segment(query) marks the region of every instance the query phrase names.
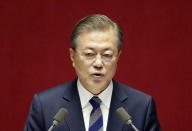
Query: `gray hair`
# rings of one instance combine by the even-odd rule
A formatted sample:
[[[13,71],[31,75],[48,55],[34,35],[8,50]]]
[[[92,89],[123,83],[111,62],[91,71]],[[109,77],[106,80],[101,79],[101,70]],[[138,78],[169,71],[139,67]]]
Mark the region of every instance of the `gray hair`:
[[[72,31],[71,40],[71,47],[74,51],[76,48],[76,41],[79,35],[84,32],[89,31],[87,32],[92,31],[98,30],[99,31],[104,31],[112,27],[115,32],[116,32],[118,39],[118,50],[120,50],[122,46],[123,42],[123,34],[121,29],[119,25],[111,20],[107,16],[98,14],[93,14],[95,15],[91,15],[86,17],[82,19],[77,23]]]

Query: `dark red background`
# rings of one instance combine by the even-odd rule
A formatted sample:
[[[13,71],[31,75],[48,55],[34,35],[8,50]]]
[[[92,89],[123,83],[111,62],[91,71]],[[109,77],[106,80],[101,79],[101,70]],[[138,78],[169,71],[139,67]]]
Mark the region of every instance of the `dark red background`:
[[[163,130],[168,131],[190,131],[192,119],[192,104],[191,100],[192,88],[192,62],[191,58],[192,54],[192,2],[184,0],[121,0],[115,1],[107,0],[103,1],[97,0],[76,1],[72,0],[68,1],[62,0],[1,0],[0,3],[0,85],[0,102],[1,107],[0,112],[1,131],[18,131],[23,129],[34,93],[38,92],[59,84],[72,80],[75,76],[69,57],[69,42],[71,31],[77,21],[81,18],[88,15],[96,13],[105,14],[118,23],[122,27],[124,34],[124,45],[122,54],[119,63],[115,79],[151,95],[155,98],[159,119]]]

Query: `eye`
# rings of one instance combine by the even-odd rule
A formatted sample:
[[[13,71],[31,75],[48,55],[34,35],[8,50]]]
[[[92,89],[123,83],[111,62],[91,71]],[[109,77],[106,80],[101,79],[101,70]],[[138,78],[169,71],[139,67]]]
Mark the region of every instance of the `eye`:
[[[94,56],[94,53],[85,53],[85,56]]]
[[[112,56],[112,54],[103,54],[103,56],[107,58],[111,58]]]
[[[85,58],[90,59],[94,58],[95,57],[95,53],[91,52],[88,52],[84,54]]]

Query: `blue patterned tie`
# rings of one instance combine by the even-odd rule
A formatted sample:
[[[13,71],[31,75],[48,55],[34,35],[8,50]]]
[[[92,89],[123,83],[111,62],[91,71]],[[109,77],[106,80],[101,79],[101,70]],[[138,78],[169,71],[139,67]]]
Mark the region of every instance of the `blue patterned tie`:
[[[89,100],[91,101],[89,101],[93,108],[90,115],[89,127],[89,131],[103,131],[103,120],[102,113],[100,107],[101,100],[96,96],[93,96],[95,97],[91,97],[93,98]]]

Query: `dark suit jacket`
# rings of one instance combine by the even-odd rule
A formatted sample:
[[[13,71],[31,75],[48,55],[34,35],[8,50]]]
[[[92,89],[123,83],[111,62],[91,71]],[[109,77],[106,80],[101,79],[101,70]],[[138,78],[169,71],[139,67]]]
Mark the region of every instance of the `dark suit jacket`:
[[[82,111],[78,92],[77,87],[77,79],[74,81],[57,86],[58,87],[51,88],[43,92],[39,93],[35,95],[31,105],[30,112],[23,131],[47,131],[52,124],[53,119],[54,115],[58,112],[59,109],[63,107],[67,109],[69,113],[63,122],[59,125],[54,128],[53,131],[85,131],[85,129]],[[141,131],[160,131],[160,125],[158,121],[154,101],[151,96],[149,96],[141,92],[124,85],[117,82],[113,81],[113,91],[111,103],[108,120],[107,131],[132,131],[131,127],[123,123],[115,113],[116,109],[120,107],[124,107],[128,113],[132,116],[132,120],[136,127]]]

